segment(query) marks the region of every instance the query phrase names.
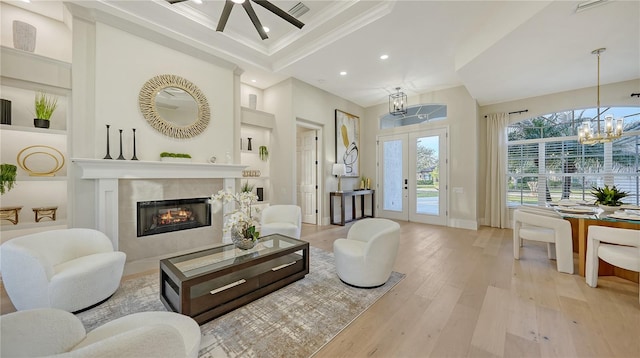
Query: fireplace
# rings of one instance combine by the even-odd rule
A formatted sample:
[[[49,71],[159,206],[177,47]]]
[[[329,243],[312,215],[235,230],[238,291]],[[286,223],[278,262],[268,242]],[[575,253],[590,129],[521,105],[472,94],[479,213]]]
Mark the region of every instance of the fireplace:
[[[211,212],[210,197],[197,198],[170,200],[149,201],[137,202],[137,237],[152,235],[207,226],[211,226]]]

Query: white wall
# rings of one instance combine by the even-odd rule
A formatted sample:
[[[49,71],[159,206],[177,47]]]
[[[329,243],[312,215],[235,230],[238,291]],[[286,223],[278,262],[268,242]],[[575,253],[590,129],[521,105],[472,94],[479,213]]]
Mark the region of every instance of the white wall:
[[[235,66],[225,67],[213,64],[205,60],[101,23],[74,17],[74,63],[72,123],[70,129],[72,140],[72,157],[104,158],[106,151],[106,124],[110,124],[110,152],[112,159],[119,156],[119,129],[123,128],[123,154],[126,159],[132,158],[132,128],[136,128],[136,155],[139,160],[154,161],[159,160],[159,155],[162,151],[191,154],[194,162],[208,162],[208,158],[213,155],[223,158],[226,151],[233,153],[236,128],[235,119],[237,115],[235,98],[239,88],[236,84]],[[160,74],[171,74],[181,76],[192,82],[201,90],[208,100],[211,114],[210,123],[203,133],[191,139],[175,139],[159,133],[146,122],[138,106],[139,91],[147,80]],[[72,225],[76,227],[95,227],[95,187],[82,179],[74,171],[72,200],[77,208]]]
[[[0,42],[2,46],[14,48],[13,39],[13,21],[16,20],[28,23],[36,27],[36,44],[34,52],[36,54],[66,62],[71,62],[72,51],[71,50],[71,30],[64,23],[8,4],[0,1]]]
[[[273,132],[272,143],[273,151],[269,157],[277,163],[271,172],[271,181],[274,191],[273,203],[284,203],[293,204],[297,203],[296,192],[296,124],[298,120],[306,122],[321,127],[324,135],[322,146],[323,152],[319,154],[319,176],[322,200],[322,211],[323,224],[329,224],[329,192],[337,190],[337,181],[331,174],[331,166],[335,161],[335,109],[339,109],[357,116],[361,117],[361,132],[364,113],[363,108],[353,103],[303,82],[295,79],[288,79],[264,91],[264,99],[265,111],[276,114],[276,127]],[[344,177],[342,183],[344,189],[356,188],[358,180]],[[362,164],[368,154],[363,152],[360,159]]]
[[[94,151],[96,159],[104,156],[106,145],[106,124],[111,124],[111,155],[115,158],[119,153],[118,129],[123,128],[124,155],[128,160],[132,155],[132,128],[136,128],[137,156],[140,160],[159,160],[160,152],[189,153],[195,162],[206,162],[212,154],[220,156],[233,148],[233,137],[223,133],[233,133],[233,95],[234,91],[233,72],[192,57],[103,24],[97,22],[96,31],[96,71],[95,144]],[[145,82],[156,75],[171,74],[180,76],[192,82],[203,92],[209,102],[211,117],[209,125],[203,133],[191,139],[173,139],[158,132],[146,122],[140,111],[138,103],[138,95]]]
[[[592,108],[597,106],[597,90],[596,86],[587,88],[506,102],[480,107],[479,116],[479,128],[480,144],[478,148],[479,154],[478,191],[478,203],[482,203],[478,208],[478,215],[482,225],[485,219],[484,204],[486,197],[485,187],[487,174],[486,169],[486,121],[484,116],[491,113],[510,112],[528,109],[526,113],[510,115],[510,122],[513,123],[537,116],[560,111],[583,108]],[[630,97],[631,93],[640,93],[640,79],[604,85],[601,85],[600,92],[601,107],[614,106],[639,106],[638,97]]]

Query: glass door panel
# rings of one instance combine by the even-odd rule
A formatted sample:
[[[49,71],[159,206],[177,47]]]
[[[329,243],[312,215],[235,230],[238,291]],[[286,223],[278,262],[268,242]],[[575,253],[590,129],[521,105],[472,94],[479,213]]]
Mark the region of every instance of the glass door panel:
[[[393,219],[403,220],[407,220],[408,214],[408,207],[406,187],[407,173],[407,149],[406,134],[399,136],[390,136],[380,137],[379,144],[380,172],[381,184],[379,188],[381,201],[381,207],[379,211],[380,216]]]

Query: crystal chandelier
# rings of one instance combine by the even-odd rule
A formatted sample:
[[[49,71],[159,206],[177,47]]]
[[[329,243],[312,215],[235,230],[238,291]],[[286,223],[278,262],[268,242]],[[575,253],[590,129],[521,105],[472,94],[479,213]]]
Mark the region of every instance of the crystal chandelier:
[[[578,131],[578,140],[580,144],[593,144],[609,142],[621,137],[623,132],[623,119],[621,118],[614,121],[613,115],[607,115],[604,119],[604,128],[601,128],[600,109],[600,54],[606,50],[606,48],[600,48],[593,51],[591,53],[597,55],[597,113],[595,132],[591,127],[591,123],[588,121],[584,121]]]
[[[396,87],[396,93],[389,94],[389,113],[393,115],[401,115],[407,113],[406,107],[407,101],[407,95],[400,91],[400,87]]]

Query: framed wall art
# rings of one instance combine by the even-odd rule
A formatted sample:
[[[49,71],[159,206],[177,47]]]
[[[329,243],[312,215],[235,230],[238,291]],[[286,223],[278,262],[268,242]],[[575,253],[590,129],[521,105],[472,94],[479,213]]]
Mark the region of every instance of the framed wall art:
[[[336,163],[345,164],[346,168],[346,172],[345,177],[359,177],[359,117],[336,109],[335,112],[335,126],[336,130],[335,143]]]

